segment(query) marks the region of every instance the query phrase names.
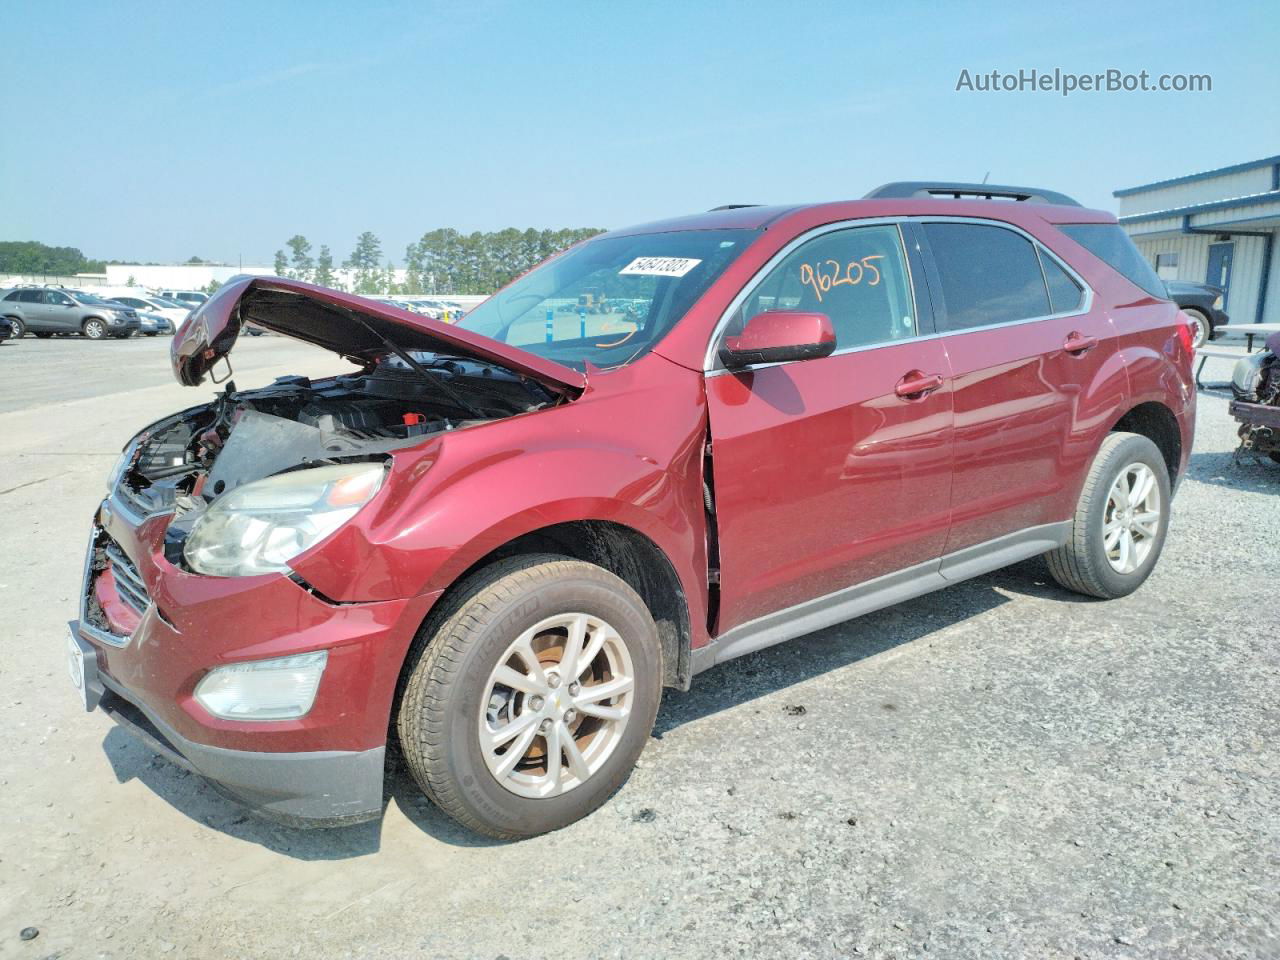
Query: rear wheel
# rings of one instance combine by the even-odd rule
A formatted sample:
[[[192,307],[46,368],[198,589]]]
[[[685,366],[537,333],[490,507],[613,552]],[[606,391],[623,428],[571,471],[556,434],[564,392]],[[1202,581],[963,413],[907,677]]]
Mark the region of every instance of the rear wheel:
[[[1050,573],[1059,584],[1075,592],[1106,599],[1128,595],[1141,585],[1152,571],[1164,544],[1168,526],[1171,489],[1167,465],[1155,443],[1141,435],[1117,432],[1107,436],[1094,460],[1081,493],[1067,544],[1046,555]]]
[[[82,330],[85,337],[92,340],[100,340],[105,338],[108,332],[106,325],[102,320],[95,318],[90,318],[84,322]]]
[[[503,561],[479,572],[459,587],[448,607],[426,624],[415,646],[397,717],[397,729],[408,768],[421,788],[442,810],[469,828],[503,839],[531,836],[564,827],[599,808],[626,780],[652,729],[661,693],[661,649],[654,623],[642,600],[627,584],[599,566],[540,554]]]
[[[1198,349],[1210,340],[1212,331],[1211,325],[1207,316],[1199,310],[1194,308],[1184,308],[1183,312],[1187,314],[1192,321],[1192,343],[1193,349]]]
[[[16,339],[21,338],[25,335],[26,331],[25,323],[21,319],[14,317],[7,318],[10,328],[12,338]]]

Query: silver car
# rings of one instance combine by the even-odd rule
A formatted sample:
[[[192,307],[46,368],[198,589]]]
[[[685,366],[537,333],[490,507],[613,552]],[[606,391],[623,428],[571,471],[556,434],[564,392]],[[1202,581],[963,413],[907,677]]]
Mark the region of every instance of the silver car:
[[[79,334],[97,341],[109,337],[126,338],[140,329],[140,321],[135,310],[80,291],[48,287],[23,287],[0,292],[0,316],[9,321],[15,337],[22,337],[28,331],[40,338],[47,338],[57,334]]]

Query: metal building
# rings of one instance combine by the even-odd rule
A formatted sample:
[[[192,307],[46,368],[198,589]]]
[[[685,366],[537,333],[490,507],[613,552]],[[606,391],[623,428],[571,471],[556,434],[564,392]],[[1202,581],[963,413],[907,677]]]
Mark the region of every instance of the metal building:
[[[1119,201],[1119,222],[1163,278],[1212,283],[1227,290],[1224,307],[1234,323],[1280,322],[1280,266],[1274,264],[1280,223],[1280,155],[1114,191]]]

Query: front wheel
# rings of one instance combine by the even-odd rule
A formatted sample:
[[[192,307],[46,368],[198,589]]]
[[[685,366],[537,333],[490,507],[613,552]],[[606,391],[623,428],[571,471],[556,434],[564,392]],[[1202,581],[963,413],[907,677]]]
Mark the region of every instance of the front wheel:
[[[1138,434],[1118,432],[1106,436],[1091,466],[1073,518],[1071,537],[1065,545],[1047,554],[1050,573],[1059,584],[1078,593],[1105,599],[1121,598],[1137,589],[1149,576],[1164,545],[1170,514],[1171,490],[1169,471],[1161,453],[1151,440]]]
[[[105,323],[101,320],[92,318],[84,322],[83,333],[86,338],[93,340],[100,340],[105,338],[108,332]]]
[[[639,595],[617,576],[593,564],[547,555],[507,559],[481,571],[460,586],[447,608],[427,622],[410,655],[411,667],[399,705],[397,729],[406,763],[419,786],[442,810],[469,828],[502,839],[527,837],[564,827],[599,808],[626,780],[651,733],[661,694],[662,654],[655,624]]]

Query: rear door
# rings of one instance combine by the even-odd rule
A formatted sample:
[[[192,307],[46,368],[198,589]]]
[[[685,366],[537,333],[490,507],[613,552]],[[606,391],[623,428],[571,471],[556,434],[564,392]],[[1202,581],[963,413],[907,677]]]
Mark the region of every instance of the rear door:
[[[913,565],[937,561],[946,539],[949,506],[952,404],[945,350],[933,333],[926,287],[911,282],[920,277],[916,252],[907,257],[898,223],[826,226],[792,242],[772,260],[735,300],[719,338],[739,332],[748,318],[769,309],[794,309],[827,313],[838,337],[835,353],[825,358],[728,371],[711,366],[706,378],[721,582],[718,634],[762,616]],[[936,377],[931,388],[903,396],[902,384]]]
[[[1082,473],[1092,458],[1100,410],[1110,410],[1125,385],[1121,367],[1119,378],[1109,382],[1104,372],[1115,358],[1116,344],[1111,320],[1093,302],[1085,282],[1031,236],[998,221],[924,219],[918,225],[927,249],[930,281],[940,295],[934,299],[953,378],[955,427],[950,536],[945,547],[946,554],[1070,518]]]
[[[56,326],[51,323],[49,316],[51,309],[45,302],[43,289],[26,289],[19,292],[19,300],[22,312],[26,319],[27,329],[34,331],[40,331],[57,330]]]

